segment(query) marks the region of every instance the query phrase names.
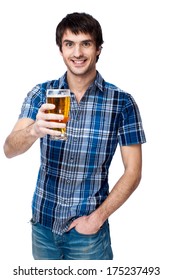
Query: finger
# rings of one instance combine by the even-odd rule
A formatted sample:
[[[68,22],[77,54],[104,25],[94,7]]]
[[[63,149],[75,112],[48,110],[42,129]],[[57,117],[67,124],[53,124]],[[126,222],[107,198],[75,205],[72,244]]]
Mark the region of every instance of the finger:
[[[62,134],[60,133],[62,132],[55,130],[43,127],[41,127],[40,130],[40,132],[43,136],[46,135],[58,136]]]
[[[46,122],[46,127],[51,129],[56,128],[65,128],[66,126],[66,124],[64,123],[59,122],[61,123],[58,122],[55,122],[51,121],[53,122]]]
[[[64,123],[52,121],[52,122],[42,120],[38,120],[37,123],[38,127],[41,128],[46,128],[50,129],[57,128],[65,128],[66,126],[66,124]]]
[[[39,110],[40,112],[44,112],[48,110],[52,110],[56,107],[55,106],[54,104],[46,103],[44,105],[43,103]]]
[[[47,113],[43,115],[43,118],[46,120],[53,120],[62,121],[64,119],[64,115],[60,114]]]
[[[64,118],[65,117],[61,114],[48,113],[44,111],[39,110],[39,111],[36,117],[37,120],[55,120],[59,121],[57,120],[62,121]]]
[[[77,218],[76,220],[73,221],[69,227],[67,231],[69,231],[73,228],[76,227],[77,223],[77,220],[76,222]]]

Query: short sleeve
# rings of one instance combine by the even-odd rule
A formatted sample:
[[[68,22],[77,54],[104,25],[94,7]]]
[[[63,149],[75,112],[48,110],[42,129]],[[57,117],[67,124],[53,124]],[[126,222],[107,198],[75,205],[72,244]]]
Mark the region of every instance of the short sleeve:
[[[128,94],[123,106],[120,119],[118,133],[118,141],[120,146],[124,146],[136,144],[141,144],[146,142],[146,139],[142,123],[141,115],[140,114],[139,109],[134,99],[131,95]]]
[[[45,92],[41,87],[40,85],[36,85],[27,95],[22,105],[21,112],[19,116],[19,120],[21,118],[30,118],[34,120],[36,119],[36,114],[37,116],[38,111],[41,106],[45,101]]]

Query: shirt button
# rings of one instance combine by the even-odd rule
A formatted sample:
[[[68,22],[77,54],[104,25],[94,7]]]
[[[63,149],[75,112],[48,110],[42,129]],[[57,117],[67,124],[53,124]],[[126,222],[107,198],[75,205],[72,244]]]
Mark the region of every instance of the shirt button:
[[[78,140],[76,136],[74,139],[74,142],[78,142],[76,141]]]
[[[71,164],[72,163],[74,162],[74,158],[72,156],[70,159]]]
[[[80,120],[80,116],[79,113],[76,117],[76,120],[79,121]]]
[[[69,184],[70,183],[70,179],[68,179],[65,181]]]

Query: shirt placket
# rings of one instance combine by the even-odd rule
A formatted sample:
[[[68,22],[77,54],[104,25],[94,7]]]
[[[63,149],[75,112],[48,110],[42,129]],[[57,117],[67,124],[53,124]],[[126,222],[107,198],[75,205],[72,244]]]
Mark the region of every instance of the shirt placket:
[[[70,146],[68,150],[68,155],[69,163],[67,173],[68,173],[66,181],[67,184],[70,184],[72,179],[73,169],[74,171],[74,164],[75,166],[78,164],[77,159],[77,153],[79,145],[79,139],[80,135],[78,134],[78,130],[75,128],[79,127],[79,122],[81,121],[80,119],[82,107],[81,102],[79,105],[74,95],[72,95],[71,98],[72,115],[71,116],[71,129],[70,142]],[[70,177],[69,175],[70,173]]]

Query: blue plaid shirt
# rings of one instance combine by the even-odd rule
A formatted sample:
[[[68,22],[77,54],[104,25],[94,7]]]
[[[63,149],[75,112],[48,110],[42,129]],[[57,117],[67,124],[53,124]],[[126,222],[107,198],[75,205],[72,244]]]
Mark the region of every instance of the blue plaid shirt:
[[[68,141],[55,140],[51,140],[49,135],[40,139],[41,157],[41,162],[35,191],[32,204],[33,217],[35,221],[50,229],[54,232],[60,234],[66,231],[70,223],[76,218],[84,215],[88,215],[92,212],[105,200],[109,193],[108,178],[108,170],[117,146],[117,144],[122,145],[129,145],[146,142],[142,124],[140,114],[137,106],[132,96],[113,85],[104,81],[100,74],[97,71],[97,76],[92,85],[90,85],[79,104],[71,91],[71,102],[70,119],[67,126]],[[28,94],[23,104],[19,118],[27,117],[35,120],[38,110],[42,104],[46,102],[46,88],[68,88],[66,74],[59,79],[40,84],[33,88]]]

